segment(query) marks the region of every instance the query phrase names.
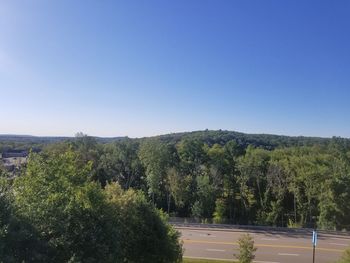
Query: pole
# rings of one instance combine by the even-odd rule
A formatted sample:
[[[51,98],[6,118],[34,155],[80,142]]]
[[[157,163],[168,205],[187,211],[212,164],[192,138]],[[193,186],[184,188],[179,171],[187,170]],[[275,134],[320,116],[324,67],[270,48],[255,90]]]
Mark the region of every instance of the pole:
[[[314,228],[313,233],[312,239],[313,249],[313,263],[315,263],[315,250],[317,243],[317,232]]]
[[[294,222],[296,225],[297,221],[297,216],[296,205],[296,201],[295,192],[294,194],[294,215],[295,219]]]

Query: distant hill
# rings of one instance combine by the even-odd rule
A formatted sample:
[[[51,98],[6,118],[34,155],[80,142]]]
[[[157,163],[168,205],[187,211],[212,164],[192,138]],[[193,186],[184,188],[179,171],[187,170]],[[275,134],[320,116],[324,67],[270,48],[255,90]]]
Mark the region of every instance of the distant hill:
[[[74,137],[51,137],[47,136],[41,137],[41,136],[21,135],[12,135],[8,134],[2,135],[0,133],[0,142],[16,142],[35,143],[49,143],[58,142],[71,139]]]
[[[267,149],[273,149],[279,147],[304,146],[319,145],[326,145],[334,138],[295,136],[290,136],[266,134],[248,134],[234,131],[218,130],[205,130],[203,131],[197,131],[178,133],[174,133],[156,136],[131,139],[127,137],[94,137],[98,143],[108,143],[127,139],[141,141],[151,139],[158,139],[166,143],[175,144],[184,139],[195,139],[200,140],[209,145],[218,144],[223,145],[232,140],[236,141],[241,146],[244,148],[250,145]],[[22,149],[24,150],[32,148],[37,149],[41,149],[43,145],[60,142],[74,140],[76,137],[57,137],[47,136],[47,137],[24,135],[0,135],[0,151],[3,151],[7,149]],[[350,146],[350,138],[336,138]]]
[[[209,145],[212,145],[216,143],[222,145],[226,144],[228,141],[233,140],[237,142],[240,145],[245,148],[249,145],[253,145],[257,147],[261,147],[267,149],[273,149],[279,147],[304,146],[319,145],[325,145],[329,143],[333,138],[294,136],[275,135],[269,134],[248,134],[234,131],[216,130],[207,130],[203,131],[196,131],[180,133],[176,133],[163,135],[152,137],[153,138],[157,138],[165,142],[172,143],[176,143],[183,139],[197,139],[202,141]],[[345,142],[350,145],[350,138],[338,138]]]
[[[74,140],[76,137],[67,137],[59,136],[61,137],[49,136],[40,136],[22,135],[0,134],[0,152],[5,152],[9,150],[25,150],[34,149],[32,150],[40,151],[44,145],[61,142]],[[127,138],[128,137],[94,137],[98,143],[107,143],[120,140]]]
[[[7,135],[9,134],[1,135],[0,133],[0,142],[16,142],[37,143],[52,143],[64,141],[68,140],[72,140],[76,137],[50,136],[41,136],[21,135]],[[126,138],[127,137],[99,137],[91,136],[94,138],[99,142],[108,142],[115,141]]]

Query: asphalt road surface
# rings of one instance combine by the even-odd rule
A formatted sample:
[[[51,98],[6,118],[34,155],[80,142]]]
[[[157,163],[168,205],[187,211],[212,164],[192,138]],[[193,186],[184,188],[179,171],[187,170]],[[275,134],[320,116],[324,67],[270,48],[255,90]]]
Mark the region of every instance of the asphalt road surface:
[[[176,228],[181,232],[185,250],[184,257],[213,259],[230,260],[234,259],[233,254],[238,252],[238,246],[237,241],[240,236],[245,233],[250,233],[253,237],[257,248],[255,262],[260,263],[308,263],[312,262],[312,255],[313,251],[312,244],[312,233],[302,233],[270,231],[236,230],[181,227]],[[339,259],[343,251],[350,246],[350,235],[344,235],[320,234],[319,232],[315,255],[315,263],[335,262]]]

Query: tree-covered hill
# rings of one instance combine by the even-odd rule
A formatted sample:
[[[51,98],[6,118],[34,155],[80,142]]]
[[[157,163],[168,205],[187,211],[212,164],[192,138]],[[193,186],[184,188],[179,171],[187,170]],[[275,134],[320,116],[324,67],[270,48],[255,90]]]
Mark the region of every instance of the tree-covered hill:
[[[74,141],[75,137],[53,136],[40,136],[22,135],[0,134],[0,152],[11,150],[25,150],[36,149],[40,150],[46,145],[52,144],[54,143]],[[107,143],[124,139],[125,137],[92,137],[98,142],[103,143]]]
[[[157,136],[153,137],[159,139],[164,142],[169,143],[176,143],[184,139],[194,139],[199,140],[209,145],[217,144],[224,145],[229,141],[234,140],[239,145],[245,148],[250,145],[267,149],[272,149],[280,147],[302,146],[321,145],[325,145],[331,141],[331,138],[316,137],[296,136],[273,135],[271,134],[250,134],[239,132],[234,131],[218,130],[205,130],[203,131],[196,131],[179,133],[175,133]],[[345,139],[346,143],[350,143],[350,139]]]
[[[173,133],[156,136],[131,139],[137,141],[143,141],[149,139],[158,139],[163,142],[173,144],[175,144],[184,139],[195,140],[199,140],[208,145],[211,146],[215,144],[224,145],[228,142],[234,140],[240,147],[245,148],[249,145],[251,145],[269,150],[281,147],[301,146],[326,145],[333,139],[331,138],[298,136],[290,136],[266,134],[249,134],[235,131],[217,130],[206,130],[202,131],[196,131],[177,133]],[[0,135],[0,152],[13,149],[28,150],[32,148],[41,150],[44,146],[49,144],[67,141],[74,141],[75,137],[34,136],[26,135]],[[125,137],[100,137],[92,136],[98,143],[109,143],[124,140],[128,140],[131,138]],[[350,139],[346,138],[342,138],[343,143],[350,145]]]

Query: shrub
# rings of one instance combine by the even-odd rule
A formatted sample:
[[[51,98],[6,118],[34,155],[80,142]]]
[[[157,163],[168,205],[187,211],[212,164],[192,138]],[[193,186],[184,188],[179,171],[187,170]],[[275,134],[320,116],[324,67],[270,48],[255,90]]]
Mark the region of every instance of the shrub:
[[[252,237],[248,234],[245,234],[241,236],[238,241],[239,247],[239,254],[233,256],[236,256],[240,263],[251,263],[255,257],[254,253],[256,252],[257,248],[254,247],[254,241]]]
[[[342,257],[338,262],[339,263],[350,263],[350,248],[349,248],[343,252]]]

